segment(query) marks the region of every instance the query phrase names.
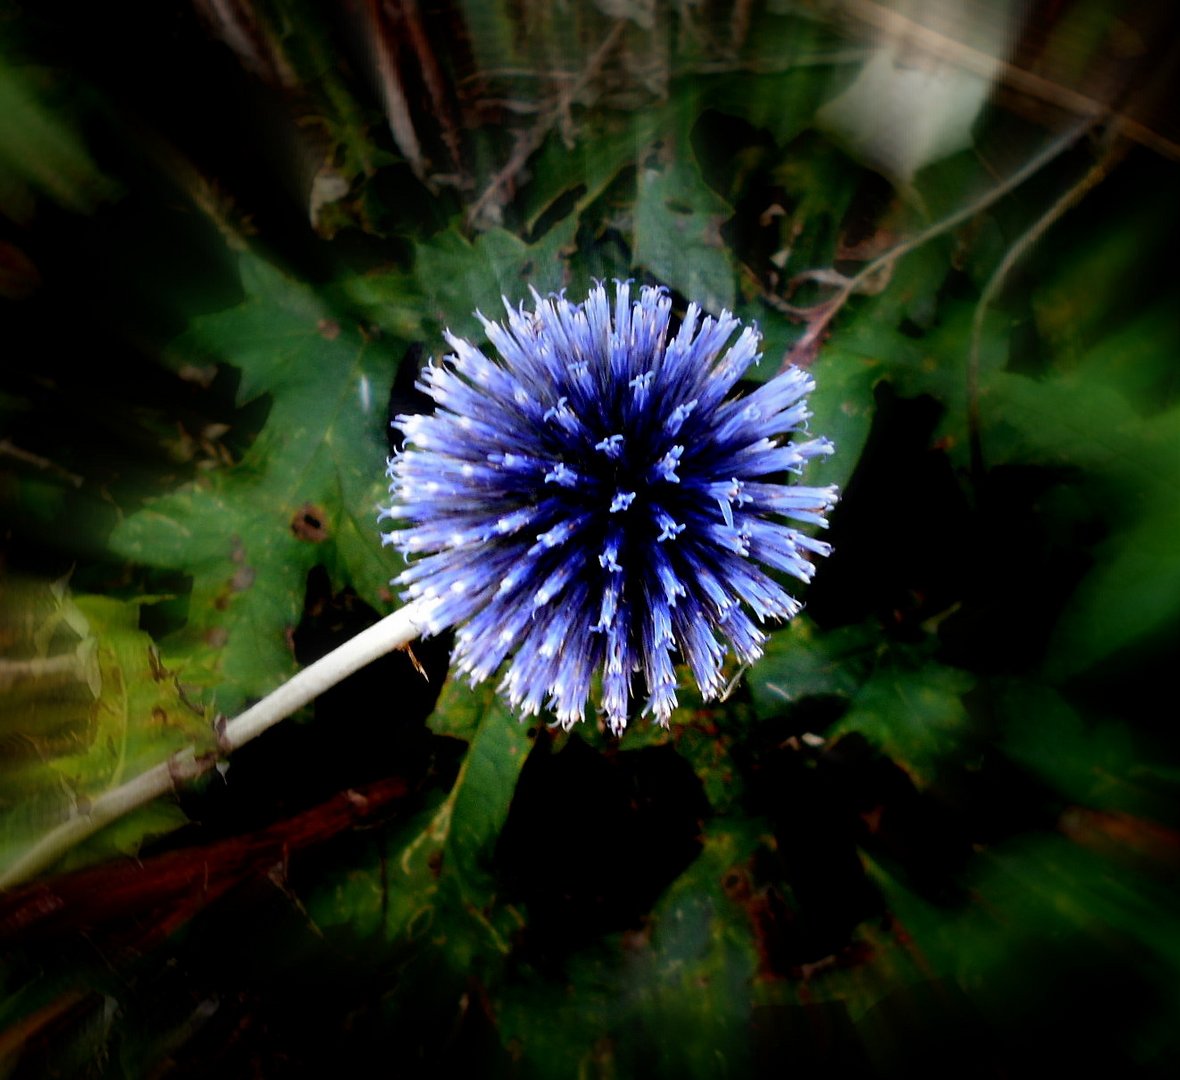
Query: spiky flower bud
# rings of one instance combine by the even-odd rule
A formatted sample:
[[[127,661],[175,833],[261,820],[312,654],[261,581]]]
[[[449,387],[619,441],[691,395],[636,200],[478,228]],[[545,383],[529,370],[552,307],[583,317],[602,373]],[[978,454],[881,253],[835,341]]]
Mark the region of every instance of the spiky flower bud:
[[[726,686],[722,670],[729,648],[747,664],[759,656],[767,636],[756,623],[790,619],[801,607],[768,570],[810,581],[814,557],[831,549],[783,520],[823,526],[837,490],[783,482],[813,457],[833,452],[828,439],[805,437],[811,376],[791,368],[742,397],[729,395],[758,355],[759,335],[727,312],[705,318],[691,303],[675,336],[668,340],[671,300],[660,288],[644,287],[633,302],[629,283],[618,283],[613,306],[601,284],[581,304],[533,293],[534,311],[509,306],[503,325],[478,316],[499,358],[491,360],[467,340],[446,333],[453,353],[424,371],[419,386],[437,404],[433,414],[397,417],[407,448],[388,463],[392,504],[382,514],[398,524],[386,537],[409,561],[395,581],[420,606],[429,633],[457,625],[455,663],[474,682],[488,678],[512,655],[499,689],[525,717],[547,707],[566,728],[582,718],[597,673],[601,671],[601,703],[613,732],[626,728],[635,674],[641,673],[647,696],[645,710],[665,725],[677,703],[677,660],[685,662],[707,700]]]

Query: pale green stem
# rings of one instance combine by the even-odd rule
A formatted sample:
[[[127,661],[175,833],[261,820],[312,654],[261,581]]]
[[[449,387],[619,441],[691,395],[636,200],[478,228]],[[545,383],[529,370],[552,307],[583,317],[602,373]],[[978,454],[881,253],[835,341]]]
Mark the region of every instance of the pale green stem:
[[[201,753],[196,746],[185,747],[168,760],[91,800],[80,800],[69,817],[49,831],[0,874],[0,890],[26,882],[56,862],[73,847],[116,820],[210,771],[227,755],[278,723],[360,668],[419,637],[423,630],[422,607],[411,603],[353,637],[327,655],[305,668],[266,697],[230,721],[218,723],[217,748]]]

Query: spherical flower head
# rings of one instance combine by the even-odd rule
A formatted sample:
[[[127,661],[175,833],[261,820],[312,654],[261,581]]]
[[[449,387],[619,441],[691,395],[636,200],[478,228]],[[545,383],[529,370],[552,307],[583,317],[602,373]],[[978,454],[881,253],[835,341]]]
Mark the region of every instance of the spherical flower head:
[[[790,619],[802,606],[776,580],[780,573],[808,582],[815,571],[811,559],[831,549],[791,523],[823,526],[837,490],[784,482],[810,459],[834,450],[826,439],[805,437],[811,376],[794,367],[742,397],[730,393],[758,355],[759,333],[724,311],[714,319],[690,304],[674,337],[668,338],[672,302],[663,290],[644,286],[633,301],[629,283],[617,283],[612,304],[601,284],[581,304],[533,293],[534,311],[509,306],[502,325],[477,314],[498,357],[492,360],[465,339],[445,334],[454,353],[425,369],[418,386],[436,402],[434,414],[398,416],[406,447],[388,465],[393,504],[381,514],[399,525],[383,538],[407,556],[407,568],[393,581],[417,604],[427,633],[457,625],[455,664],[474,683],[490,677],[512,655],[499,689],[523,717],[548,708],[565,728],[582,719],[596,677],[601,674],[601,704],[612,732],[626,728],[633,690],[647,693],[644,710],[665,726],[677,703],[676,662],[684,661],[707,700],[724,690],[723,665],[730,650],[745,664],[759,657],[767,635],[757,624]]]

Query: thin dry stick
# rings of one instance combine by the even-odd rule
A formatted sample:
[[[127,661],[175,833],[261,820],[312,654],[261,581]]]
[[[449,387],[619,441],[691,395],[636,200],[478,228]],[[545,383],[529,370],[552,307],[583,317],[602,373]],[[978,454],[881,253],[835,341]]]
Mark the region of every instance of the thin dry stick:
[[[705,60],[688,63],[676,68],[679,76],[741,73],[761,75],[781,74],[804,67],[845,65],[864,62],[869,57],[869,49],[859,46],[848,48],[771,60],[752,59],[734,60]],[[549,81],[571,81],[579,78],[579,72],[569,70],[510,67],[505,66],[483,69],[465,76],[458,82],[461,86],[482,80],[503,79],[535,79]]]
[[[49,459],[23,449],[12,443],[8,438],[0,439],[0,457],[8,457],[42,470],[50,471],[63,478],[76,488],[81,487],[84,482],[83,477],[64,468]]]
[[[507,163],[494,177],[483,192],[469,208],[467,218],[472,223],[478,221],[486,206],[494,200],[515,177],[542,143],[554,125],[562,119],[577,96],[597,74],[604,62],[619,40],[627,24],[626,20],[618,19],[573,83],[561,92],[557,101],[530,130],[522,134]]]
[[[865,289],[875,276],[884,272],[900,258],[978,214],[1008,194],[1075,143],[1097,120],[1088,116],[1058,136],[1007,178],[965,206],[890,249],[868,263],[853,277],[845,278],[834,296],[819,306],[821,314],[810,322],[806,331],[793,347],[782,365],[785,369],[815,348],[823,331],[852,295]]]
[[[397,60],[391,31],[386,21],[382,6],[375,0],[371,0],[367,5],[368,27],[379,84],[391,133],[398,148],[408,161],[415,175],[424,181],[426,176],[426,164],[410,111]]]
[[[426,34],[417,0],[403,0],[402,10],[407,34],[418,60],[422,79],[431,99],[432,112],[439,125],[442,139],[450,155],[452,165],[462,173],[463,167],[463,157],[459,130],[455,122],[445,87],[445,80],[437,58]]]
[[[1036,221],[1008,249],[984,287],[974,312],[966,372],[967,418],[972,475],[978,480],[983,474],[983,465],[979,395],[980,352],[984,319],[988,310],[1012,269],[1057,221],[1105,177],[1125,150],[1127,143],[1112,140],[1110,149]]]
[[[420,604],[409,604],[381,620],[303,670],[233,720],[218,719],[216,749],[203,753],[191,745],[165,761],[89,802],[77,805],[69,818],[49,831],[0,875],[0,890],[21,884],[46,869],[76,845],[114,821],[212,770],[221,760],[362,667],[417,638],[422,633],[423,609]]]

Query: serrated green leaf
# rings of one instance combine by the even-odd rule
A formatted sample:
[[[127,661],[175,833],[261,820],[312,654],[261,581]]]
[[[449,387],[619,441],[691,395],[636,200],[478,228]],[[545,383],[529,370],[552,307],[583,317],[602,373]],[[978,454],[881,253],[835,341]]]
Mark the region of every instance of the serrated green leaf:
[[[198,319],[174,350],[193,359],[228,363],[241,370],[240,401],[268,394],[272,403],[265,428],[238,466],[214,470],[130,516],[112,532],[112,549],[142,563],[184,571],[194,577],[187,625],[166,642],[169,655],[197,658],[217,687],[217,707],[226,713],[267,692],[296,666],[285,636],[298,623],[307,572],[318,563],[333,569],[338,585],[351,584],[371,605],[382,606],[391,567],[381,553],[376,513],[384,494],[384,398],[397,357],[388,345],[371,345],[356,328],[327,308],[311,289],[293,282],[254,256],[244,256],[241,269],[248,300],[235,309]]]
[[[921,667],[909,668],[897,663],[882,664],[857,692],[848,710],[832,729],[833,737],[850,732],[858,732],[911,774],[920,786],[931,783],[944,763],[970,749],[972,728],[962,698],[975,684],[975,678],[968,672],[928,662]]]
[[[341,306],[364,317],[371,329],[391,336],[398,341],[415,341],[424,335],[422,298],[419,293],[417,277],[413,273],[400,269],[384,269],[344,278],[325,287],[325,294],[329,299],[339,297]]]
[[[477,341],[483,334],[474,313],[478,309],[489,318],[498,319],[503,309],[503,297],[515,305],[527,299],[530,285],[543,295],[571,284],[565,257],[572,247],[577,223],[576,215],[570,215],[551,229],[534,245],[529,245],[504,229],[491,229],[470,242],[454,227],[417,248],[415,267],[427,314],[439,331],[446,328]],[[440,340],[430,343],[430,349],[441,353],[446,345]]]
[[[633,261],[664,283],[712,312],[733,308],[736,294],[734,266],[719,229],[732,212],[731,207],[705,183],[696,165],[683,150],[670,158],[648,153],[639,163],[634,211]]]

